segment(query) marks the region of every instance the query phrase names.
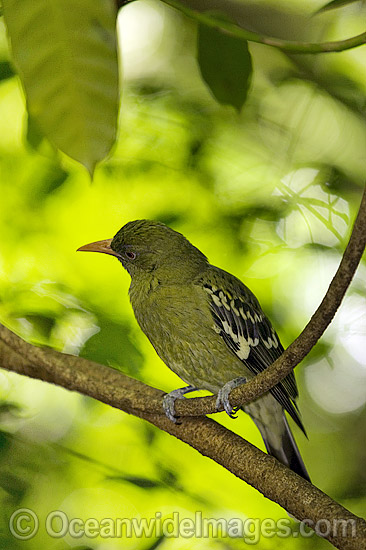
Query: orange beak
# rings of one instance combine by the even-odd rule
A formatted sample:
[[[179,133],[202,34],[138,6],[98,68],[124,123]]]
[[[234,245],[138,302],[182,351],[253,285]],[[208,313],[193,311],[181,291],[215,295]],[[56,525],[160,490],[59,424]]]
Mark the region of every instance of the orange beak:
[[[107,240],[103,240],[87,244],[77,249],[77,251],[82,251],[99,252],[119,257],[118,256],[118,254],[114,251],[112,250],[110,245],[112,241],[112,239],[105,239]]]

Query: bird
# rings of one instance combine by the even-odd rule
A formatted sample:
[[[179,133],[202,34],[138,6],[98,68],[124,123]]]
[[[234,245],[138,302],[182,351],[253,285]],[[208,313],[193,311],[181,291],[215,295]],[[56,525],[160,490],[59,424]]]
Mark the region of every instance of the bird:
[[[174,402],[191,391],[206,390],[217,395],[216,406],[226,411],[233,418],[238,410],[231,408],[229,396],[232,389],[244,383],[266,369],[283,353],[284,349],[277,334],[262,309],[255,295],[237,277],[209,263],[208,258],[183,235],[159,221],[142,219],[128,222],[116,234],[113,238],[95,242],[80,247],[77,251],[88,251],[99,252],[115,256],[130,275],[129,297],[136,320],[163,362],[188,385],[165,394],[163,401],[164,410],[172,422],[176,421]],[[267,452],[306,480],[310,479],[285,414],[285,410],[305,435],[305,431],[296,402],[298,391],[294,375],[292,371],[288,376],[265,394],[242,408],[249,414],[261,433]]]

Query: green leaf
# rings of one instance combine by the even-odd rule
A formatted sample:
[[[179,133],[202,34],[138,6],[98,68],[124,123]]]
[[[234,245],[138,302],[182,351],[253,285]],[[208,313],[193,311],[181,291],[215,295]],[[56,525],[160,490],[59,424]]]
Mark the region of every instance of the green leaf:
[[[42,133],[59,149],[84,165],[92,175],[96,164],[108,154],[115,140],[119,99],[115,4],[113,0],[100,0],[96,2],[86,0],[53,2],[48,0],[4,0],[4,16],[11,42],[14,61],[25,90],[30,116],[34,118]]]
[[[3,470],[0,474],[0,488],[4,490],[15,502],[21,501],[25,494],[27,490],[28,486],[27,482],[19,477],[11,473]]]
[[[8,433],[0,430],[0,455],[4,453],[9,449],[10,445],[10,438]]]
[[[52,145],[43,132],[42,132],[34,118],[30,115],[28,109],[28,116],[27,121],[24,121],[25,129],[24,136],[26,140],[26,144],[32,149],[43,156],[51,159],[55,159],[59,157],[58,152],[54,145]]]
[[[132,376],[139,378],[141,375],[141,370],[143,363],[143,356],[130,337],[130,329],[127,324],[115,322],[99,312],[97,314],[97,323],[100,330],[88,339],[80,351],[80,356],[118,369]]]
[[[123,475],[117,476],[111,475],[113,476],[106,476],[106,479],[113,481],[126,482],[144,489],[153,489],[164,486],[159,480],[155,480],[139,476],[135,476]]]
[[[16,403],[4,401],[5,402],[0,403],[0,417],[4,415],[14,414],[21,411],[22,409],[21,405],[20,405]],[[0,447],[1,449],[1,444]]]
[[[326,4],[318,10],[316,12],[317,14],[334,9],[347,5],[352,3],[359,2],[359,0],[333,0]]]
[[[11,64],[9,61],[1,61],[0,64],[0,81],[6,80],[14,76],[15,73]]]
[[[23,316],[33,327],[34,332],[37,337],[44,339],[49,339],[52,330],[55,324],[55,319],[51,317],[45,315],[33,314],[28,314]]]
[[[144,550],[156,550],[159,546],[163,545],[162,544],[166,539],[165,535],[164,534],[149,544]]]
[[[199,23],[198,30],[198,61],[202,77],[219,103],[226,105],[231,105],[239,111],[240,111],[246,99],[250,83],[252,71],[252,64],[247,41],[239,39],[214,28]]]
[[[31,147],[33,149],[37,151],[39,148],[45,136],[40,130],[34,118],[28,115],[27,127],[26,138],[27,142]]]

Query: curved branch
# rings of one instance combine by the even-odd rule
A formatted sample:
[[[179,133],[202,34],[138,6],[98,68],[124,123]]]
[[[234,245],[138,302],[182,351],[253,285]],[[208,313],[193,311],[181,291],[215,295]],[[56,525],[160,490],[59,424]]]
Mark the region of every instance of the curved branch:
[[[366,550],[366,522],[335,502],[331,498],[284,466],[272,457],[264,453],[234,433],[208,418],[184,418],[180,425],[172,423],[165,415],[148,412],[145,404],[150,401],[161,402],[163,392],[130,378],[118,371],[81,358],[60,353],[47,348],[39,348],[25,342],[0,324],[0,366],[5,369],[59,385],[67,389],[80,392],[129,413],[144,419],[186,443],[224,467],[239,478],[250,484],[268,498],[278,503],[299,520],[305,520],[313,527],[320,519],[323,525],[331,526],[325,537],[336,547],[345,550]]]
[[[320,305],[302,332],[296,339],[272,365],[245,384],[233,390],[230,394],[230,403],[235,407],[244,405],[254,400],[268,391],[287,376],[309,353],[328,327],[341,303],[361,260],[366,243],[366,187],[365,189],[350,238],[337,271]],[[182,417],[191,416],[201,416],[217,412],[216,405],[216,400],[215,396],[180,399],[175,402],[176,414]],[[134,413],[165,414],[162,405],[162,392],[152,395],[147,399],[134,400]]]
[[[348,244],[346,248],[339,266],[321,303],[304,329],[296,339],[271,366],[244,385],[232,391],[230,395],[230,402],[234,406],[241,406],[252,401],[268,391],[287,376],[309,353],[323,334],[330,324],[340,305],[350,284],[360,262],[366,245],[366,189],[365,187],[359,209]],[[181,414],[179,409],[180,401],[176,401],[176,408],[177,414]]]
[[[323,334],[331,322],[347,290],[356,271],[366,245],[366,187],[349,241],[337,271],[320,305],[303,331],[297,338],[272,365],[245,384],[233,390],[230,395],[230,402],[234,407],[246,405],[268,391],[287,376],[308,354]],[[131,383],[136,384],[129,377],[125,377],[125,387],[119,389],[131,412],[136,415],[153,414],[165,415],[162,403],[163,392],[155,390],[146,398],[145,394],[130,395]],[[216,400],[214,396],[183,399],[175,401],[175,408],[177,415],[183,417],[201,416],[218,412],[216,408]],[[68,371],[63,372],[63,376],[60,382],[62,386],[79,391],[73,384],[80,374],[71,370],[64,386],[64,381]],[[45,373],[41,379],[58,384],[58,380],[53,372],[50,380]],[[0,326],[0,339],[5,337],[4,329]],[[75,364],[79,367],[81,358],[74,358]],[[33,376],[26,371],[21,370],[16,372]],[[53,355],[53,361],[63,361]],[[102,393],[97,399],[104,401]],[[14,343],[14,351],[18,344]],[[37,352],[36,362],[39,360]],[[84,391],[88,395],[95,396]],[[101,377],[99,384],[103,381]]]
[[[233,390],[230,394],[230,402],[233,407],[242,406],[254,400],[267,392],[288,375],[309,353],[328,327],[340,305],[361,260],[366,244],[366,188],[365,188],[359,209],[348,244],[336,273],[322,301],[309,322],[298,337],[272,365],[245,384]],[[178,416],[200,416],[217,412],[216,405],[216,398],[211,396],[188,399],[180,399],[175,402],[175,410]],[[157,407],[152,403],[151,413],[163,410],[160,402]]]
[[[297,42],[264,35],[250,31],[241,27],[235,22],[224,20],[217,14],[209,12],[203,12],[192,8],[184,4],[178,0],[161,0],[166,4],[180,11],[188,17],[193,19],[198,22],[210,27],[223,30],[235,37],[253,42],[275,47],[284,51],[301,54],[315,54],[346,51],[366,44],[366,32],[344,40],[319,43]],[[117,8],[120,8],[134,0],[117,0]]]

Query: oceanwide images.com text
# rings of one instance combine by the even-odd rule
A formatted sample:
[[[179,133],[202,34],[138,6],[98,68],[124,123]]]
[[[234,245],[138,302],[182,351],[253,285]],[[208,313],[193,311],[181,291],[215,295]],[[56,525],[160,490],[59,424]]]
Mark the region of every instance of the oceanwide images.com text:
[[[68,536],[75,539],[85,538],[92,539],[96,538],[113,539],[151,537],[158,538],[162,537],[171,538],[242,538],[246,544],[257,544],[261,538],[310,538],[315,534],[322,537],[334,534],[341,536],[355,536],[356,528],[354,520],[337,519],[332,521],[321,519],[315,524],[311,519],[297,522],[289,518],[274,519],[270,518],[216,518],[204,517],[201,511],[196,512],[193,517],[185,517],[178,512],[174,512],[168,516],[163,516],[161,512],[156,512],[154,516],[149,518],[92,518],[69,517],[63,510],[53,510],[42,521],[32,509],[22,508],[14,511],[9,520],[9,531],[17,540],[30,540],[42,532],[55,539],[60,539]]]

